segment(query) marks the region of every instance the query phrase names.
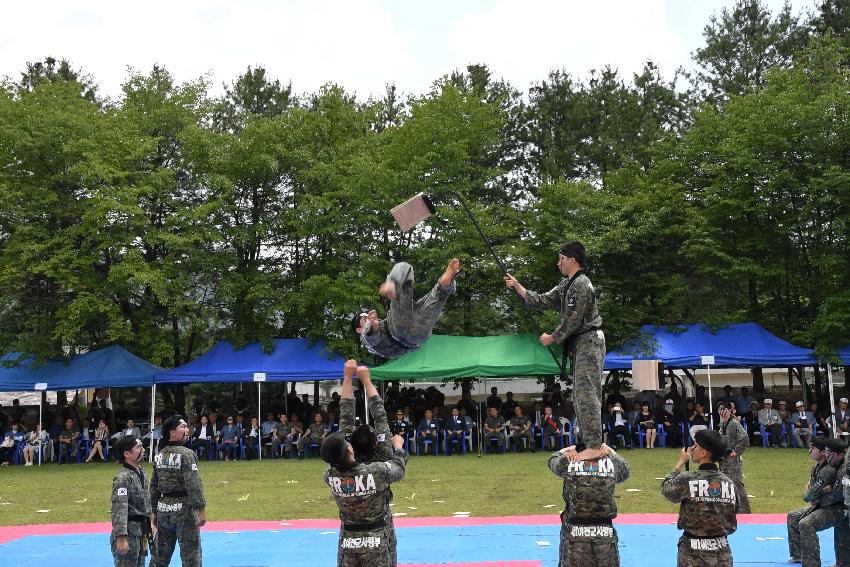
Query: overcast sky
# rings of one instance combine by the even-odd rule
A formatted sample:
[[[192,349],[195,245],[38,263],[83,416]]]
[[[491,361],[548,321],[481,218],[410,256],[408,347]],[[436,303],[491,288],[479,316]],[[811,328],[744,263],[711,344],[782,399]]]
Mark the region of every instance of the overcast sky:
[[[50,56],[66,58],[98,81],[102,94],[117,95],[130,67],[147,73],[155,62],[164,66],[183,82],[208,74],[218,92],[222,82],[230,82],[248,66],[264,66],[272,77],[291,83],[297,93],[312,92],[326,82],[335,82],[362,98],[383,92],[387,83],[395,83],[404,93],[424,93],[436,78],[472,63],[486,63],[494,73],[523,91],[557,67],[582,77],[608,63],[627,76],[640,70],[644,61],[652,58],[669,78],[678,66],[691,67],[690,54],[702,44],[702,31],[711,14],[734,4],[733,0],[330,0],[251,0],[239,1],[149,0],[142,2],[78,0],[4,2],[0,33],[0,75],[17,79],[26,62]],[[795,0],[795,12],[810,8],[814,0]],[[784,0],[762,0],[776,13]]]

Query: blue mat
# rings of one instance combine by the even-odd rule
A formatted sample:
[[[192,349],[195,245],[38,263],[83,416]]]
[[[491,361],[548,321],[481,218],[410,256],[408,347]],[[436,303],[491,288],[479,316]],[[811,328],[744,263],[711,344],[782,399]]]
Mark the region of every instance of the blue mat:
[[[559,528],[551,525],[490,525],[463,527],[426,527],[397,529],[399,565],[423,563],[447,563],[460,564],[477,561],[539,560],[543,567],[557,567]],[[225,532],[204,532],[202,540],[204,567],[327,567],[335,565],[338,532],[332,530],[282,530]],[[106,533],[62,536],[30,536],[0,545],[0,564],[7,566],[65,567],[69,566],[110,567],[113,562]],[[675,565],[677,540],[680,534],[673,525],[619,525],[621,562],[623,566]],[[736,565],[786,565],[788,557],[785,525],[742,525],[730,539]],[[829,565],[834,562],[832,529],[820,533],[822,564]],[[172,567],[180,564],[178,549],[171,561]]]

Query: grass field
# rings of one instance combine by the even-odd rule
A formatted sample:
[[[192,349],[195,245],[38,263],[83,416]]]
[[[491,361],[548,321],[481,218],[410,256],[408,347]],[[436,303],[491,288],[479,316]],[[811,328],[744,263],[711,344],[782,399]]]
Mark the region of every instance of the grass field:
[[[475,516],[554,514],[562,510],[561,483],[547,468],[548,452],[532,454],[513,454],[478,457],[474,455],[446,457],[410,457],[405,480],[394,485],[394,512],[409,516],[449,516],[458,511],[470,512]],[[321,460],[313,458],[306,461],[270,460],[243,462],[201,462],[201,472],[205,483],[208,520],[260,520],[337,517],[337,508],[321,478],[326,465]],[[12,525],[109,521],[111,480],[117,470],[117,464],[94,463],[67,465],[50,464],[39,467],[7,467],[0,469],[0,525]],[[801,494],[812,464],[805,450],[750,448],[745,455],[746,484],[755,513],[783,513],[802,505]],[[678,450],[671,449],[621,451],[631,466],[631,478],[617,489],[619,513],[674,513],[678,508],[661,498],[659,484],[676,462]]]

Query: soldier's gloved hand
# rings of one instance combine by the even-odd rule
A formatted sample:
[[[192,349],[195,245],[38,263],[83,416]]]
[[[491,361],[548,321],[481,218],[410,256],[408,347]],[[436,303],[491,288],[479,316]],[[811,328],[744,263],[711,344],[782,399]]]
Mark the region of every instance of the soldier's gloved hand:
[[[116,539],[116,552],[121,555],[125,555],[129,550],[129,544],[126,536],[118,536]]]
[[[205,508],[203,508],[199,510],[198,515],[198,520],[196,526],[200,528],[201,527],[205,525],[206,521],[206,517]]]

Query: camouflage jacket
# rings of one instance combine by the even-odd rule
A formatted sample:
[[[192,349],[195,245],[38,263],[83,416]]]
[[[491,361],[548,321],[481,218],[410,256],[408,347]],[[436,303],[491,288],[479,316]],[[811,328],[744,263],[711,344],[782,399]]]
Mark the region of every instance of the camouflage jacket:
[[[273,432],[273,436],[278,439],[283,439],[289,435],[293,434],[293,427],[291,423],[282,423],[278,422],[275,426]]]
[[[501,429],[505,424],[504,418],[499,415],[495,416],[497,417],[488,416],[485,421],[485,426],[489,428],[494,431],[486,431],[486,433],[492,433],[496,431]]]
[[[384,522],[389,510],[390,497],[388,492],[392,483],[400,480],[404,477],[408,454],[402,449],[395,451],[389,462],[357,463],[353,467],[345,469],[329,466],[324,476],[325,483],[329,486],[338,506],[343,527],[368,525]]]
[[[569,337],[578,335],[593,329],[600,329],[602,325],[602,320],[598,313],[596,296],[592,283],[583,271],[579,271],[572,279],[564,278],[555,288],[545,293],[539,293],[527,290],[525,300],[526,305],[533,309],[544,309],[561,311],[561,322],[551,334],[556,344],[563,344]]]
[[[811,470],[808,489],[804,492],[803,499],[804,501],[824,507],[834,504],[839,495],[835,493],[833,487],[841,481],[837,474],[838,470],[833,465],[817,463]],[[843,497],[843,490],[840,495]]]
[[[393,455],[393,449],[391,441],[392,435],[390,431],[388,419],[382,398],[377,395],[369,398],[369,412],[372,418],[377,438],[377,443],[374,461],[389,461]],[[340,430],[348,439],[354,430],[355,414],[355,399],[348,398],[340,400]]]
[[[738,455],[742,454],[750,444],[748,435],[738,420],[731,416],[728,421],[721,424],[721,432],[726,442],[726,446]]]
[[[515,416],[511,418],[509,423],[512,427],[516,426],[520,426],[519,432],[524,431],[529,423],[528,419],[524,416],[517,417]]]
[[[675,469],[666,476],[661,485],[662,495],[673,503],[680,503],[680,508],[677,526],[691,537],[719,537],[734,533],[737,528],[736,512],[738,507],[738,498],[735,491],[734,483],[713,464],[703,464],[696,470],[681,472]]]
[[[563,495],[566,503],[564,518],[566,522],[577,519],[584,523],[595,520],[611,520],[617,516],[617,508],[615,498],[615,485],[629,479],[630,467],[621,455],[614,453],[602,459],[578,461],[571,463],[567,457],[560,452],[556,452],[549,458],[549,468],[556,475],[564,479]]]
[[[162,495],[173,493],[186,492],[187,501],[190,508],[199,509],[206,507],[203,484],[199,471],[195,452],[188,448],[177,444],[173,445],[169,444],[154,457],[154,471],[150,486],[151,504],[155,510]]]
[[[111,502],[111,509],[112,537],[127,536],[141,536],[143,531],[142,521],[128,521],[129,516],[150,518],[152,509],[147,479],[143,469],[136,469],[128,465],[124,464],[113,479]]]
[[[316,423],[312,423],[304,434],[304,436],[314,440],[320,439],[327,431],[327,425],[324,423]]]

